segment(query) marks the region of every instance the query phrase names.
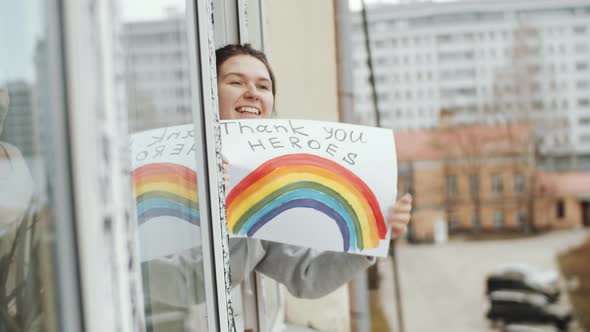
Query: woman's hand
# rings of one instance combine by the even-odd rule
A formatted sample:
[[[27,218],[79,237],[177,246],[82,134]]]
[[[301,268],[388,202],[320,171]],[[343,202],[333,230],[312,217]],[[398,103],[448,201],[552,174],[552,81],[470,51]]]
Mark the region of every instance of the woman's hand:
[[[403,234],[407,231],[407,226],[410,220],[411,216],[412,202],[412,198],[411,194],[407,193],[396,202],[394,207],[390,208],[386,221],[387,225],[391,228],[391,238],[395,238]]]

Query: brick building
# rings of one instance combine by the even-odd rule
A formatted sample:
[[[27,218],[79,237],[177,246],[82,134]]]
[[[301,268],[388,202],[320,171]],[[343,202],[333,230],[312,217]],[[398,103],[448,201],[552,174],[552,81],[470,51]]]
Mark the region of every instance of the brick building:
[[[584,192],[590,193],[590,186],[576,187],[561,180],[562,174],[538,173],[535,161],[534,133],[529,125],[520,124],[447,126],[443,120],[440,128],[434,129],[399,131],[395,133],[398,160],[400,192],[409,191],[414,194],[414,210],[412,218],[411,235],[415,240],[433,240],[437,229],[447,230],[450,235],[465,232],[476,233],[505,232],[523,232],[575,226],[583,223],[583,211],[587,211],[587,204],[582,202]],[[576,179],[589,181],[590,173],[578,173]]]

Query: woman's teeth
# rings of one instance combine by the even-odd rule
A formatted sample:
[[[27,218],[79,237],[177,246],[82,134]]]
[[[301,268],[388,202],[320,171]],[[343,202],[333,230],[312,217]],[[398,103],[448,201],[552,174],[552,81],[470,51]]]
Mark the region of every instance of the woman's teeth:
[[[249,107],[241,107],[237,108],[237,110],[239,113],[247,113],[256,115],[260,115],[260,111],[255,108]]]

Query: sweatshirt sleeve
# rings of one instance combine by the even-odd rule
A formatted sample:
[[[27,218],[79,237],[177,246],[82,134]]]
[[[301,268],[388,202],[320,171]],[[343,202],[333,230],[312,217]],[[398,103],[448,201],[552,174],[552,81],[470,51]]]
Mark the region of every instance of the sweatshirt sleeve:
[[[261,241],[266,253],[264,257],[256,266],[257,271],[285,285],[294,296],[304,298],[319,298],[335,290],[352,279],[357,273],[366,269],[375,263],[376,259],[372,257],[343,253],[316,250],[266,241]]]

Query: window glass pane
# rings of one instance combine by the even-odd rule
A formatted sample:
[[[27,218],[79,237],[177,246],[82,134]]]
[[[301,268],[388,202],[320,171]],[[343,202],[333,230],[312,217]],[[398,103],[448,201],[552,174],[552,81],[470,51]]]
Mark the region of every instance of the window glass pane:
[[[248,39],[250,44],[255,48],[261,50],[264,48],[263,41],[263,19],[262,15],[263,15],[264,8],[261,4],[261,0],[247,0],[247,11],[248,33]]]
[[[194,131],[191,101],[190,62],[199,59],[190,59],[187,38],[187,18],[184,0],[173,0],[150,3],[137,0],[121,2],[123,22],[120,38],[125,60],[126,103],[131,147],[131,162],[139,237],[147,328],[151,331],[208,331],[205,297],[205,269],[211,270],[212,266],[204,266],[202,246],[201,221],[197,183],[201,185],[207,182],[196,178],[196,159],[204,147],[195,145],[195,137],[201,134]]]
[[[58,45],[48,42],[57,40],[55,35],[50,35],[50,31],[55,31],[51,23],[57,21],[49,1],[7,1],[0,6],[0,43],[3,49],[0,53],[0,331],[53,331],[58,329],[59,320],[53,269],[58,264],[54,252],[57,239],[55,229],[57,223],[67,223],[67,220],[54,220],[55,198],[48,193],[59,181],[50,184],[49,174],[55,173],[52,167],[54,149],[49,124],[50,116],[64,110],[53,109],[51,92],[60,91],[60,64],[56,62],[55,52],[59,50]],[[72,323],[78,318],[75,311],[69,313]],[[70,286],[75,289],[76,280],[71,280]],[[63,274],[61,278],[66,279],[74,276]]]

